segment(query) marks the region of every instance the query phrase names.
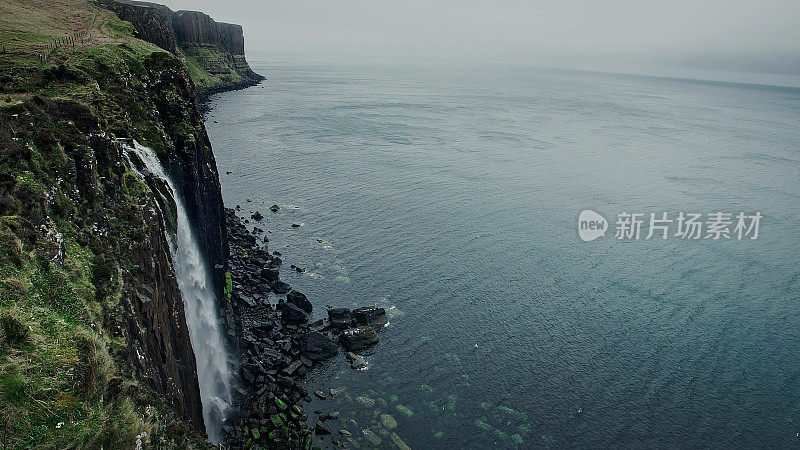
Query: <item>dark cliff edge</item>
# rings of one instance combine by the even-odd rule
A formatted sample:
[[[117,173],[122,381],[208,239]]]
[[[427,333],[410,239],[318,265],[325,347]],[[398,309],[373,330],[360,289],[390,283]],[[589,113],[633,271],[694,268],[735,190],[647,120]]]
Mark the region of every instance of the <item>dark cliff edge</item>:
[[[214,271],[214,286],[222,308],[227,296],[228,245],[225,216],[215,160],[196,99],[198,95],[184,51],[193,43],[214,45],[214,51],[226,57],[243,50],[242,27],[185,19],[163,7],[149,6],[128,23],[84,0],[65,0],[54,5],[36,4],[22,9],[11,7],[0,32],[0,218],[0,417],[3,443],[11,448],[24,447],[69,448],[206,447],[196,364],[160,210],[151,191],[126,162],[123,143],[131,138],[153,149],[181,192],[202,249]],[[226,81],[206,89],[228,89],[258,82],[241,54],[237,83]],[[31,14],[50,18],[35,28],[24,24]]]
[[[186,63],[195,86],[198,102],[202,108],[210,96],[217,93],[250,87],[262,81],[264,77],[252,71],[245,57],[243,29],[240,25],[218,22],[202,12],[181,10],[174,12],[165,6],[152,3],[127,0],[99,0],[98,5],[113,11],[123,20],[130,22],[135,28],[137,37],[154,44],[180,57]]]

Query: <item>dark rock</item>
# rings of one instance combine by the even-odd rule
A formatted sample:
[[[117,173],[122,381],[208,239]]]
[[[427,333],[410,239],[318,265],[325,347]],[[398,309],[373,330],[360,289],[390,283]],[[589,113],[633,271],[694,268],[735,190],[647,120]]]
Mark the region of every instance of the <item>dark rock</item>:
[[[256,289],[262,294],[267,294],[269,293],[271,289],[269,285],[265,283],[261,283],[256,286]]]
[[[241,370],[241,373],[243,378],[247,383],[252,384],[255,380],[255,378],[253,374],[247,369],[243,367]]]
[[[291,289],[291,286],[287,283],[280,281],[276,281],[271,286],[273,291],[278,294],[284,294],[288,293]]]
[[[287,301],[292,304],[293,304],[308,313],[312,312],[313,307],[311,303],[306,296],[298,291],[290,291],[287,296]]]
[[[280,209],[278,205],[273,205],[269,208],[271,212],[276,212]]]
[[[304,311],[292,304],[284,303],[281,308],[282,309],[281,316],[282,319],[285,323],[292,324],[306,323],[308,320],[308,316]]]
[[[265,268],[260,270],[260,275],[269,285],[277,281],[279,276],[279,271],[269,268]]]
[[[368,367],[368,362],[361,356],[351,352],[346,353],[346,358],[350,363],[352,369],[356,370],[360,370]]]
[[[258,211],[257,211],[251,215],[251,218],[257,221],[261,221],[263,219],[263,215]]]
[[[291,226],[291,227],[296,228],[301,226],[301,224],[297,223],[293,223]]]
[[[297,361],[294,361],[288,366],[283,370],[286,374],[291,376],[292,375],[302,366],[302,362],[299,360],[295,360]]]
[[[326,426],[323,422],[319,421],[318,421],[316,425],[314,430],[316,435],[327,435],[332,434],[332,432],[329,427]]]
[[[345,329],[340,338],[340,340],[347,350],[354,351],[360,350],[375,344],[377,343],[379,339],[377,334],[373,328],[369,326],[362,326],[360,327]]]
[[[353,324],[357,326],[371,326],[376,332],[383,328],[388,322],[385,310],[382,308],[371,306],[359,308],[352,311]]]
[[[318,332],[311,332],[303,335],[300,339],[300,350],[303,355],[313,361],[318,361],[331,358],[338,353],[338,346],[333,341],[323,334]]]
[[[351,327],[351,313],[349,309],[343,308],[328,309],[328,315],[331,326],[342,329]]]

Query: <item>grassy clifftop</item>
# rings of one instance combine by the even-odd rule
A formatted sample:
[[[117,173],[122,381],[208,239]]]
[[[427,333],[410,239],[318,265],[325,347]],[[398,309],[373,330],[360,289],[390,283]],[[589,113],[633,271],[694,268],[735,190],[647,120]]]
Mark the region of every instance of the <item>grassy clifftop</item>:
[[[210,152],[194,101],[194,90],[185,66],[175,55],[133,37],[133,26],[84,0],[0,0],[0,301],[0,441],[13,448],[111,448],[205,446],[193,360],[182,308],[156,205],[148,189],[126,163],[115,137],[135,138],[163,155],[192,147]],[[85,31],[82,41],[52,47],[45,62],[41,57],[50,44]],[[171,155],[176,164],[189,155]]]

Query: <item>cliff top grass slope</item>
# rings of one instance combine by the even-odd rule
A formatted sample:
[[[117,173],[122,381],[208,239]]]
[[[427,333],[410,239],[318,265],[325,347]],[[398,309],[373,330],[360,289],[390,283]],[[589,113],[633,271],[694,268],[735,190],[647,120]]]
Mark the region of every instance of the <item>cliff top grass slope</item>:
[[[196,104],[194,87],[185,64],[173,54],[135,37],[133,25],[118,19],[114,13],[85,0],[0,0],[0,444],[9,448],[69,448],[202,447],[206,445],[194,361],[160,211],[150,191],[126,162],[118,138],[133,138],[154,149],[164,161],[189,181],[218,180],[213,158]]]

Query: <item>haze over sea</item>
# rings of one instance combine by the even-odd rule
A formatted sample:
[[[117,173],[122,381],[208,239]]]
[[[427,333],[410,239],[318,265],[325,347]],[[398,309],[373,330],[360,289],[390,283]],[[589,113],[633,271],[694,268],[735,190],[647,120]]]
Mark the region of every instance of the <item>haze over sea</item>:
[[[337,395],[337,403],[315,401],[311,409],[335,409],[367,429],[376,409],[392,414],[399,424],[396,433],[413,448],[719,446],[797,446],[800,436],[800,89],[528,68],[453,68],[432,66],[272,64],[255,62],[254,69],[269,79],[260,86],[215,98],[207,123],[220,173],[226,205],[264,213],[271,249],[283,253],[282,278],[313,300],[316,318],[325,317],[325,305],[350,308],[371,304],[386,307],[391,320],[378,345],[365,353],[372,366],[365,372],[351,371],[341,355],[306,376],[311,390],[345,386],[349,396],[377,399],[371,409]],[[763,214],[758,240],[615,240],[612,231],[618,213],[669,213],[672,219],[680,212]],[[597,210],[612,223],[609,234],[592,242],[579,241],[576,218],[583,209]],[[304,267],[304,274],[289,270],[290,263]],[[406,418],[398,403],[414,413]]]

